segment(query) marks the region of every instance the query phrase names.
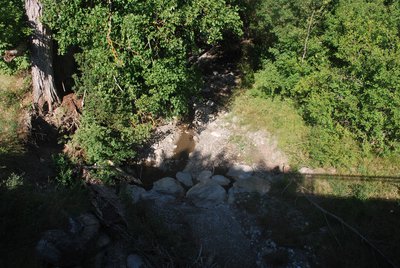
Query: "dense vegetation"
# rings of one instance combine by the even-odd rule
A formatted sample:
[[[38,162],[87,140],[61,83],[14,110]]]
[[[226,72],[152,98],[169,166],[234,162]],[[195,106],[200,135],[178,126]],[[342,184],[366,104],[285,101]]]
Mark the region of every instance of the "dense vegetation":
[[[122,0],[109,2],[77,0],[73,1],[46,1],[47,21],[54,31],[62,54],[71,46],[78,46],[82,52],[76,55],[81,75],[76,80],[78,93],[85,95],[85,106],[81,126],[74,139],[85,149],[89,161],[98,161],[109,159],[120,161],[133,156],[133,146],[147,137],[153,120],[160,116],[178,115],[187,112],[191,98],[198,91],[198,79],[195,71],[189,64],[189,58],[195,56],[204,48],[221,40],[226,30],[241,34],[241,22],[235,8],[227,6],[224,0],[214,1],[205,0],[187,1],[132,1]]]
[[[340,151],[347,148],[336,149],[344,140],[357,140],[364,151],[382,155],[399,151],[400,123],[400,42],[399,32],[400,18],[400,6],[398,1],[366,0],[349,1],[345,0],[335,1],[292,1],[288,0],[272,1],[260,1],[251,29],[260,36],[268,36],[267,40],[274,40],[268,43],[258,42],[258,48],[262,55],[262,67],[255,75],[255,86],[260,89],[267,95],[293,99],[306,122],[314,127],[313,134],[320,145],[313,147],[312,156],[322,164],[339,164],[334,155],[341,155]]]
[[[243,48],[242,62],[250,74],[243,80],[252,82],[260,95],[266,98],[290,99],[308,125],[312,127],[310,156],[319,164],[335,166],[351,162],[350,155],[345,153],[347,146],[357,154],[389,155],[399,153],[400,121],[400,5],[398,1],[368,0],[331,0],[319,1],[267,0],[235,1],[217,0],[167,1],[111,0],[107,1],[63,0],[43,0],[46,15],[43,19],[52,29],[59,53],[74,51],[79,70],[75,76],[75,91],[84,98],[84,108],[79,129],[73,138],[73,144],[84,149],[88,162],[99,162],[109,159],[119,162],[134,156],[134,147],[147,138],[157,118],[186,114],[193,99],[197,95],[201,80],[193,63],[197,56],[226,37],[241,36],[250,40],[251,45]],[[24,21],[23,1],[13,0],[1,5],[0,26],[0,52],[15,47],[26,38],[28,28]],[[11,68],[2,61],[1,69]]]

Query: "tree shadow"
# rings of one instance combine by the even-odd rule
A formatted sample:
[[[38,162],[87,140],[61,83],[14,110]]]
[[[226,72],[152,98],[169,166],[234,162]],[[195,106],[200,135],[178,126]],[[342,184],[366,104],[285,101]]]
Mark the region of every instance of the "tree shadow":
[[[27,139],[27,141],[22,151],[0,155],[0,165],[2,168],[0,171],[0,180],[3,180],[9,177],[12,173],[23,176],[28,181],[36,183],[46,183],[57,175],[56,172],[53,157],[61,153],[63,149],[63,145],[59,143],[59,136],[58,129],[39,116],[33,116],[31,119],[31,131]]]

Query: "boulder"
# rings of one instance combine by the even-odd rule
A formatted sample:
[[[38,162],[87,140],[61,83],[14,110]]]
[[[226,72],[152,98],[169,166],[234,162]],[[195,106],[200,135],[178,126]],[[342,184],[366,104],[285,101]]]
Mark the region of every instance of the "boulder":
[[[250,177],[250,178],[239,180],[235,182],[228,192],[228,202],[229,204],[233,204],[236,200],[238,194],[243,193],[257,193],[261,195],[265,194],[265,193],[269,192],[271,186],[269,181],[268,180],[257,177]]]
[[[253,176],[249,178],[236,181],[233,185],[234,188],[238,188],[242,190],[243,192],[254,193],[264,194],[270,191],[271,185],[269,181],[265,179],[254,176]]]
[[[226,173],[226,175],[235,179],[236,180],[242,179],[246,179],[252,176],[254,172],[252,167],[247,165],[236,164],[229,168],[227,175]]]
[[[136,254],[130,254],[127,258],[127,263],[126,267],[129,268],[144,268],[145,266],[145,264],[141,256],[140,256]]]
[[[90,213],[85,213],[76,218],[76,222],[80,223],[81,228],[78,232],[74,233],[76,235],[76,239],[81,245],[86,247],[86,246],[89,242],[93,241],[94,238],[98,236],[99,231],[100,227],[100,223],[95,215],[94,215]]]
[[[128,195],[133,203],[134,204],[138,203],[140,201],[142,194],[143,194],[147,191],[143,188],[135,185],[128,185],[126,189]]]
[[[235,203],[237,194],[245,192],[241,189],[236,187],[233,187],[229,189],[228,194],[228,204],[233,204]]]
[[[211,180],[222,186],[226,186],[230,184],[230,180],[224,176],[222,175],[215,175],[211,177]]]
[[[176,200],[176,197],[177,196],[160,193],[156,191],[152,190],[151,190],[142,194],[141,199],[147,201],[153,201],[160,204],[170,202]]]
[[[78,247],[73,238],[70,234],[64,231],[60,230],[50,230],[46,231],[36,246],[36,252],[39,258],[45,262],[53,265],[62,267],[76,265],[80,263],[83,254],[82,250]]]
[[[98,238],[96,243],[96,247],[99,249],[103,249],[108,246],[111,242],[111,238],[106,234],[105,233],[101,233]]]
[[[300,168],[298,171],[300,174],[308,175],[306,174],[313,174],[314,172],[311,168],[305,167]]]
[[[218,184],[211,181],[200,183],[191,188],[185,196],[193,202],[195,206],[200,207],[207,208],[223,203],[226,199],[227,195],[225,189]]]
[[[176,176],[177,180],[181,182],[181,183],[187,187],[192,187],[193,185],[192,175],[188,172],[177,172]]]
[[[205,182],[209,181],[212,175],[213,175],[212,171],[208,170],[204,170],[202,171],[198,174],[196,178],[197,182]]]
[[[96,217],[90,213],[85,213],[76,218],[69,218],[69,228],[67,231],[61,230],[49,230],[44,233],[36,246],[36,252],[39,258],[44,261],[55,266],[64,267],[78,265],[81,261],[86,252],[92,250],[95,246],[95,239],[98,235],[100,224]]]
[[[162,179],[157,181],[153,184],[153,191],[164,194],[176,196],[179,196],[184,194],[184,189],[180,184],[178,181],[173,178],[169,177],[166,177]]]

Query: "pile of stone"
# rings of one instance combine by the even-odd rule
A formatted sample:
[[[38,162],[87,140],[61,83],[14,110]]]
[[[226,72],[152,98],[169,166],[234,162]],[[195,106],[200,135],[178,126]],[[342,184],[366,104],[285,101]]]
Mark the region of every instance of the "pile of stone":
[[[139,186],[133,185],[128,185],[128,192],[132,199],[133,203],[137,203],[142,200],[153,200],[157,202],[170,202],[176,200],[181,200],[185,199],[197,207],[208,208],[225,203],[234,204],[239,195],[245,193],[257,193],[262,195],[266,193],[270,190],[270,182],[268,179],[259,177],[255,175],[252,167],[245,165],[241,165],[237,164],[232,166],[225,175],[214,174],[209,170],[204,170],[195,176],[188,172],[178,172],[174,178],[170,177],[163,178],[155,182],[152,189],[148,191]]]

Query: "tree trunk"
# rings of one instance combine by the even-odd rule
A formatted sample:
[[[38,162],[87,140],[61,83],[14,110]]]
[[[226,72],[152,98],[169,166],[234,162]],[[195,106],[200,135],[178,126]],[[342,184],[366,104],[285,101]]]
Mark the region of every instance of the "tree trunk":
[[[53,62],[53,46],[50,29],[40,21],[43,14],[43,7],[39,0],[25,0],[25,8],[29,23],[33,30],[33,33],[31,37],[31,55],[32,69],[33,95],[33,101],[41,113],[42,112],[46,111],[46,103],[47,105],[48,111],[52,111],[53,104],[59,102],[60,99],[54,83]]]

